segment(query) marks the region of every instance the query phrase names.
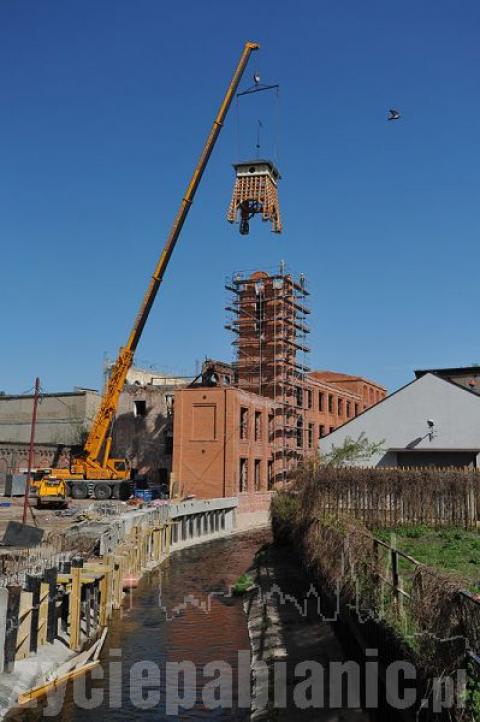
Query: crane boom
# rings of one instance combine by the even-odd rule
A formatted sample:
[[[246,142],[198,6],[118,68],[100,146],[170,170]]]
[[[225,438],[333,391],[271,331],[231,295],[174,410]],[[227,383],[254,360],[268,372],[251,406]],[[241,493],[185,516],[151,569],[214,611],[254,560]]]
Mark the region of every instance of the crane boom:
[[[257,43],[246,42],[237,66],[210,131],[178,211],[133,325],[127,344],[120,348],[119,354],[107,381],[100,405],[83,448],[83,452],[73,465],[73,472],[82,474],[87,478],[91,475],[102,478],[114,478],[116,474],[115,465],[109,465],[110,440],[109,433],[127,375],[133,363],[134,355],[151,309],[200,182],[228,111],[252,52],[260,47]],[[121,473],[121,465],[117,465],[117,471]],[[103,448],[103,459],[99,460]]]

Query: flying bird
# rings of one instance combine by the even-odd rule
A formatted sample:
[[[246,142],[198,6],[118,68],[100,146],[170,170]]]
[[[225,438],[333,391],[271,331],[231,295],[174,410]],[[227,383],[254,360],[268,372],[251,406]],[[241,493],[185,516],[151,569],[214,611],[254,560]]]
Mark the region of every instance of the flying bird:
[[[400,113],[398,110],[394,109],[389,109],[389,114],[387,119],[390,121],[393,120],[397,120],[401,118]]]

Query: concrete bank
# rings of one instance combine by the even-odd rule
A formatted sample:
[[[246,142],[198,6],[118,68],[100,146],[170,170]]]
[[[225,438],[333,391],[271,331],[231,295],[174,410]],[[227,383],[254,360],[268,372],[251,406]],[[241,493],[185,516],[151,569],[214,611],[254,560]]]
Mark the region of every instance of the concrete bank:
[[[333,623],[322,615],[319,595],[306,578],[297,557],[284,548],[277,548],[272,545],[264,548],[257,556],[254,572],[255,589],[248,593],[244,603],[251,647],[252,691],[251,721],[270,720],[290,722],[311,720],[317,722],[366,722],[371,718],[358,706],[349,708],[342,694],[342,678],[335,676],[346,659],[346,655],[334,632]],[[314,679],[315,694],[305,681],[313,672],[299,666],[317,662],[317,670],[322,670],[323,684]],[[303,689],[296,688],[303,682]]]
[[[17,706],[19,695],[25,696],[33,688],[55,679],[60,671],[73,665],[69,660],[82,658],[81,651],[91,646],[105,628],[112,623],[113,612],[121,607],[124,594],[137,584],[142,575],[159,565],[174,552],[198,544],[229,536],[237,531],[237,498],[194,500],[134,510],[105,521],[86,523],[70,535],[78,539],[71,552],[42,557],[37,548],[35,569],[0,580],[0,645],[4,646],[0,659],[0,718],[4,717],[11,708]],[[81,552],[94,546],[95,556]]]

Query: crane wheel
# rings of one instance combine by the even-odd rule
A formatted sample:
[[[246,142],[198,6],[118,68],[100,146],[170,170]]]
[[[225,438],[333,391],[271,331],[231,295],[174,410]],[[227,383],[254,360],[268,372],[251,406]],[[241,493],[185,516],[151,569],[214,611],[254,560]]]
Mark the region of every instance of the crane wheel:
[[[94,495],[97,500],[106,500],[110,498],[112,494],[112,489],[108,484],[103,483],[97,484],[94,488]]]
[[[71,484],[71,494],[72,498],[77,499],[85,499],[89,496],[88,485],[85,483],[80,483],[76,484]]]

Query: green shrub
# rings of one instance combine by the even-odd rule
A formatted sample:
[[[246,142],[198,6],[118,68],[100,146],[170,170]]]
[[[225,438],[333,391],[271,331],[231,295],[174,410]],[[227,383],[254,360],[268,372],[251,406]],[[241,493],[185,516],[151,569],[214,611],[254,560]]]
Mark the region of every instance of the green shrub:
[[[292,540],[292,536],[299,505],[298,496],[293,492],[280,490],[273,496],[271,506],[271,518],[272,530],[275,542],[279,544],[288,543]]]
[[[246,574],[242,574],[236,582],[232,589],[233,595],[242,595],[251,589],[254,585],[254,580],[250,575],[245,573]]]

